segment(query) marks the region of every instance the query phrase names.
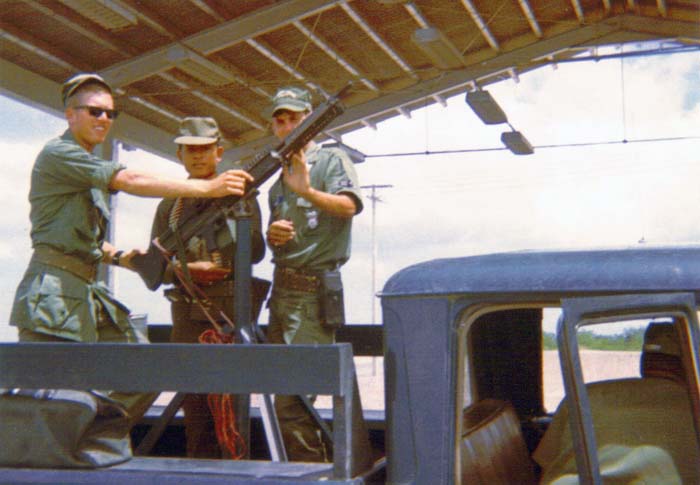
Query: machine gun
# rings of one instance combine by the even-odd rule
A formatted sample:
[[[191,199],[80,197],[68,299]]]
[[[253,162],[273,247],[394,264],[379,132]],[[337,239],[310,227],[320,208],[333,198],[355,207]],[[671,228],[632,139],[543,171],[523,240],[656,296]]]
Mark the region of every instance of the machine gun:
[[[302,149],[329,124],[345,110],[339,98],[351,87],[349,83],[339,92],[320,105],[291,133],[276,148],[261,153],[240,168],[248,172],[254,178],[253,182],[246,185],[246,193],[242,196],[230,196],[202,200],[197,206],[198,210],[182,216],[177,228],[169,228],[152,241],[146,253],[132,258],[132,264],[148,288],[153,291],[161,285],[167,264],[161,250],[171,253],[175,252],[178,246],[178,240],[187,241],[197,235],[202,235],[222,221],[231,211],[236,202],[248,196],[278,171],[282,165],[287,162],[290,156]]]

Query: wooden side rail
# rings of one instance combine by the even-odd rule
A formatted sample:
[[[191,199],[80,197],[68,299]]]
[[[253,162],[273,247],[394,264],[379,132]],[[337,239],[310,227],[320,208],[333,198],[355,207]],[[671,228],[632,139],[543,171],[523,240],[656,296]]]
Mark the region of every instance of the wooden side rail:
[[[354,451],[360,444],[356,442],[353,431],[358,417],[355,374],[351,344],[315,345],[223,345],[149,344],[6,343],[0,345],[0,388],[17,388],[113,389],[127,392],[178,391],[190,393],[275,394],[316,394],[333,396],[333,427],[334,449],[333,479],[347,479],[360,473],[367,464],[359,463]]]

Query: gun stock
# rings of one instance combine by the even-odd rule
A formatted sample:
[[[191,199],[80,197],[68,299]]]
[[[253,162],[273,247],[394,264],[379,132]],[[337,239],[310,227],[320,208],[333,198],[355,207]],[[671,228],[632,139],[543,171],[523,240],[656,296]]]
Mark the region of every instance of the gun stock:
[[[246,193],[242,196],[228,196],[216,199],[206,199],[201,207],[201,211],[181,221],[176,229],[182,241],[186,242],[193,237],[201,233],[219,218],[226,216],[231,207],[241,199],[248,196],[275,174],[292,154],[302,149],[326,127],[345,110],[339,98],[351,87],[349,83],[339,92],[320,105],[291,133],[274,149],[262,152],[240,168],[253,175],[254,181],[246,185]],[[161,285],[167,263],[153,240],[145,254],[134,256],[130,262],[150,290],[154,291]],[[169,253],[173,253],[177,246],[177,237],[174,230],[170,228],[157,237],[158,244]]]

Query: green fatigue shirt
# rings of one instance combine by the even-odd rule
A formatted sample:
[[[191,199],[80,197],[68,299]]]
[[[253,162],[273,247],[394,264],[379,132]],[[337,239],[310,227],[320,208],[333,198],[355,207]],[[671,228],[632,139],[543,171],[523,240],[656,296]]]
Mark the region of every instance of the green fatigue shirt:
[[[233,266],[235,255],[236,220],[233,215],[229,215],[220,227],[211,227],[211,234],[194,236],[188,241],[183,241],[185,248],[185,255],[188,262],[201,261],[214,261],[213,248],[221,254],[223,261],[219,262],[222,266],[233,270]],[[262,219],[258,201],[255,197],[251,202],[251,262],[256,263],[261,261],[265,253],[265,245],[262,233]],[[172,214],[174,206],[178,203],[178,198],[165,198],[158,205],[152,226],[151,235],[152,240],[164,233],[171,226],[171,222],[179,223],[176,216]],[[182,214],[192,213],[203,200],[194,198],[181,198]],[[164,279],[164,283],[175,283],[172,266],[168,265]]]
[[[282,219],[291,220],[295,229],[295,238],[284,245],[272,248],[274,265],[309,271],[321,271],[339,267],[349,259],[350,253],[352,218],[337,217],[320,210],[285,186],[281,178],[274,183],[269,193],[269,203],[271,215],[271,222]],[[363,207],[357,174],[352,163],[346,153],[337,148],[327,149],[315,145],[305,153],[310,173],[310,183],[313,188],[331,194],[349,194],[354,200],[359,214]]]
[[[36,248],[42,245],[83,260],[87,264],[98,264],[103,255],[101,247],[105,237],[105,228],[110,216],[108,185],[115,173],[125,167],[117,162],[104,160],[89,153],[77,143],[68,129],[62,136],[48,142],[38,156],[32,170],[29,196],[32,246]],[[31,261],[17,290],[10,318],[11,325],[37,332],[73,340],[90,342],[98,340],[97,327],[99,313],[103,313],[122,332],[128,332],[131,328],[126,307],[114,299],[107,287],[98,282],[85,280],[64,270],[35,261]]]

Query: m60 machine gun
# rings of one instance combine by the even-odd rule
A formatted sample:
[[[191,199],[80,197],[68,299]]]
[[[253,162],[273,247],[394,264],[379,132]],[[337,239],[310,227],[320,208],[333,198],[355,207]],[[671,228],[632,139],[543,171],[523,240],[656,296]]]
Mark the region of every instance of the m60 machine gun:
[[[248,196],[277,172],[292,154],[302,149],[327,126],[345,110],[340,100],[342,95],[350,88],[350,84],[317,107],[296,129],[273,149],[262,152],[240,168],[247,171],[255,180],[246,186],[246,193],[242,196],[231,196],[215,199],[206,199],[198,206],[200,210],[183,216],[176,229],[170,228],[153,240],[145,254],[135,256],[132,260],[133,266],[150,290],[156,290],[162,282],[167,263],[162,254],[163,250],[169,253],[176,251],[178,238],[186,242],[194,236],[202,234],[226,216],[232,209],[236,202]]]

